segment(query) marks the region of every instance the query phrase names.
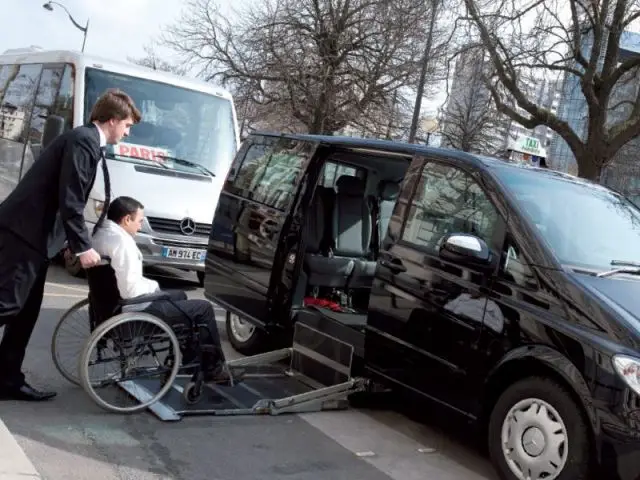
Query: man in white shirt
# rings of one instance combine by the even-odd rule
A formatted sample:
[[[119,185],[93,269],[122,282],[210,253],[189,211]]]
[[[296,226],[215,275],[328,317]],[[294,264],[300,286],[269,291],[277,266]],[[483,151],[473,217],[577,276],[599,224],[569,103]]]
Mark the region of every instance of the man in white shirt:
[[[102,257],[110,257],[121,298],[126,299],[159,292],[161,287],[156,281],[143,277],[142,255],[137,246],[134,237],[141,228],[144,216],[144,206],[133,198],[121,196],[111,202],[105,222],[95,233],[92,240],[93,247]],[[225,367],[225,360],[216,323],[214,310],[210,302],[206,300],[193,299],[189,300],[183,291],[176,296],[172,291],[172,300],[160,300],[125,306],[123,311],[141,310],[160,318],[171,326],[189,324],[189,317],[199,325],[207,325],[208,328],[200,328],[200,335],[203,345],[213,346],[216,353],[210,352],[203,352],[203,369],[206,382],[229,383],[230,378]],[[192,352],[183,352],[184,364],[194,360],[189,358]]]

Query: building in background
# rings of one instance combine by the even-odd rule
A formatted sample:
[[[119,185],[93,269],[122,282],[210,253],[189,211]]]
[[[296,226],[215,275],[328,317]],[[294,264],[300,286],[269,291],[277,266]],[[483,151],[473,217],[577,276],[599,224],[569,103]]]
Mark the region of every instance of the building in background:
[[[634,138],[618,151],[611,163],[603,171],[600,179],[601,183],[621,191],[633,200],[640,200],[640,167],[638,163],[640,152],[640,138]],[[578,77],[567,73],[563,80],[558,116],[567,122],[581,138],[585,139],[588,119],[587,103],[581,89]],[[640,88],[640,75],[636,72],[630,72],[617,83],[609,105],[617,107],[609,110],[607,122],[612,125],[626,120],[630,112],[630,105],[622,103],[626,100],[635,102]],[[574,155],[564,140],[555,133],[549,159],[552,168],[577,175],[577,166]],[[624,32],[620,39],[619,61],[640,55],[640,34],[632,32]],[[593,44],[593,39],[588,35],[583,35],[583,54],[588,56]],[[604,35],[602,51],[606,51],[608,37]],[[599,60],[601,66],[604,61],[604,54]]]

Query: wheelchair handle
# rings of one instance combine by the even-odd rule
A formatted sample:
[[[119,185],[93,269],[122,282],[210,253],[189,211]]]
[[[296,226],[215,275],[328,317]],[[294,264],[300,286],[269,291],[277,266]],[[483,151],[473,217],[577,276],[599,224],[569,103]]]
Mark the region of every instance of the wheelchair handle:
[[[111,258],[108,256],[102,256],[100,262],[96,265],[94,266],[102,266],[109,265],[111,262]]]

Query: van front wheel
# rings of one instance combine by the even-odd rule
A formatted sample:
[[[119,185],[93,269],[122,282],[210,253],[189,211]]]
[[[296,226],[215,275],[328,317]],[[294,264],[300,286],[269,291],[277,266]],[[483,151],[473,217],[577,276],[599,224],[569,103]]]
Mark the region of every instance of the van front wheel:
[[[491,414],[489,422],[488,446],[492,462],[502,480],[582,480],[587,478],[589,467],[589,433],[587,424],[578,405],[573,400],[566,388],[549,378],[535,377],[522,380],[508,387],[498,400]]]
[[[240,318],[237,314],[226,311],[226,330],[229,341],[235,350],[244,355],[252,355],[263,352],[265,348],[267,340],[267,336],[265,332],[249,322]]]

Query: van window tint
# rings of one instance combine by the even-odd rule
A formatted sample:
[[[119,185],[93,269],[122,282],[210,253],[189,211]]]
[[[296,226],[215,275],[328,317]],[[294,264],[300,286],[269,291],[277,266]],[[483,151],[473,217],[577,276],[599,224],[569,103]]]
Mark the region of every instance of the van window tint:
[[[414,195],[410,203],[408,216],[402,236],[403,240],[417,245],[435,253],[443,236],[450,233],[468,233],[473,234],[484,240],[490,245],[498,220],[498,213],[474,179],[457,168],[434,163],[427,163],[424,168]]]
[[[311,147],[307,143],[288,140],[283,140],[273,144],[255,144],[250,146],[236,175],[233,184],[233,189],[238,191],[245,197],[273,208],[284,210],[290,205],[294,194],[312,152]]]

